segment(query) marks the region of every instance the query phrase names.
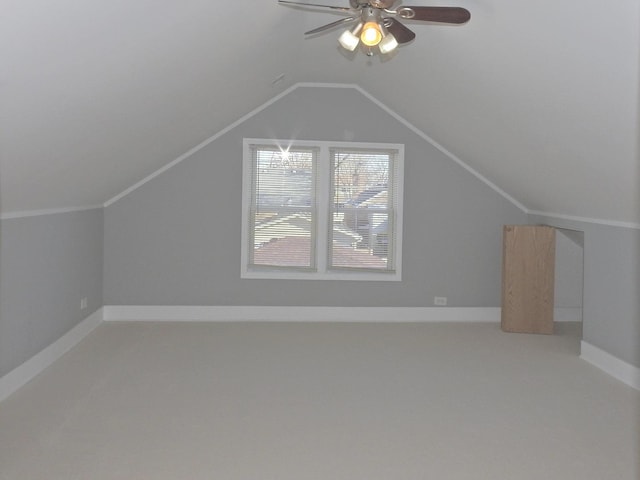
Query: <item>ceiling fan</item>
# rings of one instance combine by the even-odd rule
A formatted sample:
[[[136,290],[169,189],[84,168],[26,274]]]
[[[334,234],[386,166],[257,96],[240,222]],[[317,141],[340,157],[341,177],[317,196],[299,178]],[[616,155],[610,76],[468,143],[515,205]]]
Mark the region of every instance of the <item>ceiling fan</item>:
[[[398,45],[407,43],[415,38],[415,33],[397,20],[398,17],[404,20],[457,24],[466,23],[470,18],[470,12],[464,8],[456,7],[412,6],[401,6],[391,9],[398,0],[349,0],[350,7],[342,7],[300,2],[287,0],[278,0],[278,3],[298,7],[325,8],[351,15],[341,19],[306,32],[305,35],[313,35],[343,25],[354,23],[354,26],[344,31],[339,38],[340,45],[348,51],[354,51],[360,43],[368,47],[366,51],[369,56],[373,55],[372,47],[378,47],[380,53],[385,54],[394,50]]]

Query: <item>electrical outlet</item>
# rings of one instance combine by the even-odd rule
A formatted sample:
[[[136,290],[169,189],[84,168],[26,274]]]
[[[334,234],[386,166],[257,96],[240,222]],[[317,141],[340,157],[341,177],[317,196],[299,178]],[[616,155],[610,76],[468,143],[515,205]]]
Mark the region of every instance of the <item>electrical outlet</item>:
[[[434,305],[439,306],[446,306],[447,304],[447,297],[436,297],[438,296],[434,297]]]
[[[83,310],[87,308],[88,304],[87,298],[85,297],[81,299],[80,304],[80,309]]]

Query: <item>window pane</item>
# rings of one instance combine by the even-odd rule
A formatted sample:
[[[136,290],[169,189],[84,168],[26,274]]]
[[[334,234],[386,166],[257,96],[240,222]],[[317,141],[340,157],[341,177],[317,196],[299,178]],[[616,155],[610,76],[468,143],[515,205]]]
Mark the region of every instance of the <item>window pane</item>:
[[[278,150],[259,149],[256,153],[255,184],[255,197],[257,208],[263,208],[285,206],[301,206],[310,207],[312,203],[313,191],[313,151],[293,151],[285,152]]]
[[[388,244],[386,228],[388,214],[384,213],[371,214],[367,220],[367,224],[361,224],[357,232],[345,226],[343,221],[344,213],[340,212],[334,212],[331,251],[331,263],[332,267],[375,269],[388,270]],[[359,220],[363,220],[362,211],[360,215]]]
[[[253,258],[252,265],[280,267],[312,267],[315,254],[312,241],[315,228],[315,222],[312,209],[314,193],[313,171],[314,167],[314,151],[294,151],[284,152],[279,149],[260,149],[255,150],[254,186],[252,204]]]
[[[343,151],[333,150],[332,155],[332,227],[330,235],[330,263],[331,267],[376,269],[389,270],[393,268],[390,259],[389,241],[392,225],[389,212],[393,212],[393,204],[389,186],[391,154],[383,152]]]
[[[401,281],[402,253],[402,188],[404,147],[399,144],[372,144],[295,140],[244,139],[243,145],[241,278],[267,279],[272,278],[334,280]]]

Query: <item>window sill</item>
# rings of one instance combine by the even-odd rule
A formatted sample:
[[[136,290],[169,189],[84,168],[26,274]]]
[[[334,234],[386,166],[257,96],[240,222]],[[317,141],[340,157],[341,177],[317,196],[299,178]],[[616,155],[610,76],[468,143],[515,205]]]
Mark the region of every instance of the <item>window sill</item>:
[[[300,272],[268,270],[263,270],[259,271],[241,271],[241,279],[271,279],[294,280],[327,280],[350,281],[369,281],[394,282],[402,280],[400,272],[348,272],[344,271],[320,272]]]

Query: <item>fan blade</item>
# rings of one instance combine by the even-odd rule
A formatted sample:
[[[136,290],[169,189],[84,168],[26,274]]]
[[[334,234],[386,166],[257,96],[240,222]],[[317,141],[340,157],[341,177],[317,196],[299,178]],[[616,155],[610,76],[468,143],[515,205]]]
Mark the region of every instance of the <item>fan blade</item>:
[[[297,2],[285,0],[278,0],[278,4],[285,4],[300,7],[313,7],[326,8],[335,10],[346,11],[352,11],[352,9],[347,7],[341,7],[325,5],[308,3]]]
[[[413,20],[459,24],[466,23],[470,18],[470,12],[464,8],[456,7],[420,7],[402,6],[395,11],[400,17],[409,20]]]
[[[341,19],[311,30],[304,33],[306,35],[311,35],[322,32],[343,24],[356,20],[359,17],[348,17]]]
[[[384,18],[384,24],[389,32],[393,35],[399,44],[403,44],[409,42],[415,38],[415,33],[405,26],[396,20],[392,18]]]

